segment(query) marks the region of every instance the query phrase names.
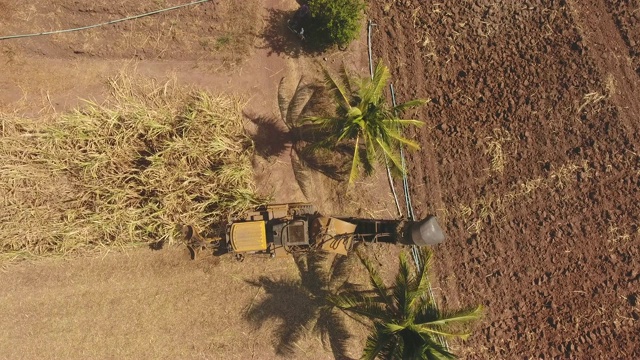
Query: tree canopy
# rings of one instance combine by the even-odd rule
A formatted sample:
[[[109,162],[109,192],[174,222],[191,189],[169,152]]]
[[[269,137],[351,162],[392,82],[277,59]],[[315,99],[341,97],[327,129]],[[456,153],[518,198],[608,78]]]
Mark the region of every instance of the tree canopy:
[[[413,100],[394,106],[390,106],[384,101],[383,92],[388,82],[390,75],[388,68],[380,62],[376,68],[373,79],[368,78],[360,79],[351,77],[343,65],[338,78],[334,77],[325,67],[323,72],[327,88],[331,93],[336,106],[335,116],[328,116],[308,117],[307,121],[320,126],[329,135],[323,140],[318,142],[314,147],[336,147],[340,142],[353,141],[354,150],[349,179],[350,184],[359,176],[360,166],[364,168],[365,174],[369,175],[373,173],[375,161],[389,164],[396,174],[404,173],[398,151],[401,145],[415,150],[420,147],[418,143],[403,136],[400,129],[410,126],[423,126],[423,121],[408,119],[401,119],[397,116],[405,110],[425,104],[425,100]]]

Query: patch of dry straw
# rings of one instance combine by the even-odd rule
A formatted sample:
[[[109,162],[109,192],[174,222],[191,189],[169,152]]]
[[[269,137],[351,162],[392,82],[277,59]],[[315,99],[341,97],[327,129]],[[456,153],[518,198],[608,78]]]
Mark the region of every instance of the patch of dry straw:
[[[4,254],[25,255],[60,254],[104,246],[119,246],[160,241],[174,242],[178,235],[177,228],[183,224],[192,224],[201,229],[210,229],[233,214],[243,211],[259,202],[254,192],[251,158],[254,146],[243,130],[242,99],[179,88],[173,81],[163,84],[121,76],[111,81],[112,99],[103,104],[87,102],[85,106],[71,113],[58,116],[44,126],[42,121],[3,116],[0,141],[0,252]]]

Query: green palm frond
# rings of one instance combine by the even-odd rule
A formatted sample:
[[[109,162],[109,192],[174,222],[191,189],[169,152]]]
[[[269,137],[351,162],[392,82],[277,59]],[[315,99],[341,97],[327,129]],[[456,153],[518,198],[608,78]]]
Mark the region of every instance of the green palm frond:
[[[376,161],[377,155],[376,147],[371,136],[366,136],[366,145],[364,151],[365,155],[363,159],[363,165],[365,173],[368,176],[372,174],[374,170],[374,162]]]
[[[414,99],[416,100],[411,100],[397,105],[391,110],[397,113],[400,113],[408,109],[418,107],[426,104],[430,102],[430,100],[420,99]]]
[[[441,344],[432,337],[425,337],[424,339],[425,341],[422,350],[424,355],[422,359],[433,360],[452,360],[457,358],[454,354],[449,351]]]
[[[397,346],[397,337],[387,331],[384,324],[376,321],[374,324],[372,333],[367,338],[365,347],[363,351],[362,359],[373,360],[379,357],[386,359],[391,359],[396,352]]]
[[[307,123],[315,124],[320,126],[328,131],[334,131],[342,127],[343,119],[334,117],[310,116],[303,119]]]
[[[342,109],[347,110],[351,108],[350,101],[350,94],[347,94],[345,90],[342,85],[335,81],[327,69],[323,67],[322,69],[325,81],[327,85],[328,90],[332,93],[337,103]]]
[[[407,328],[407,326],[402,324],[400,324],[393,322],[388,322],[390,323],[385,323],[384,325],[386,329],[389,333],[394,333],[399,332]]]
[[[360,167],[364,168],[364,173],[369,176],[374,172],[374,162],[384,162],[385,157],[390,159],[394,174],[403,174],[402,169],[397,153],[401,146],[406,146],[411,149],[419,149],[418,142],[403,137],[400,129],[409,126],[423,126],[423,121],[399,119],[397,114],[404,110],[425,104],[426,100],[412,100],[401,104],[395,107],[391,107],[383,102],[383,93],[390,77],[390,70],[380,62],[376,67],[373,79],[364,79],[360,81],[351,77],[343,63],[337,76],[332,75],[327,68],[322,67],[322,72],[327,89],[334,101],[336,109],[332,117],[305,117],[304,122],[320,126],[323,130],[319,137],[327,136],[335,147],[340,143],[351,145],[355,143],[349,176],[349,184],[353,184],[360,172]],[[316,91],[307,89],[308,86],[299,85],[307,90],[300,90],[301,95],[309,96],[310,90],[312,99]],[[298,117],[305,116],[310,101],[305,105],[296,112]],[[286,113],[281,109],[283,116],[290,117],[292,112],[289,108]],[[322,147],[329,148],[328,140]]]
[[[482,315],[482,306],[479,306],[471,308],[455,311],[445,312],[441,312],[439,318],[423,323],[425,325],[445,326],[457,323],[465,323],[473,321],[479,319]]]
[[[357,252],[358,257],[359,257],[361,262],[365,267],[367,271],[370,283],[376,292],[378,296],[382,299],[382,302],[388,306],[392,306],[391,300],[389,296],[389,290],[382,279],[378,272],[375,268],[370,260],[364,256],[361,252]]]
[[[387,288],[370,261],[360,253],[358,254],[370,275],[371,284],[378,296],[366,295],[362,292],[354,294],[341,294],[342,310],[365,316],[374,312],[378,317],[369,317],[373,322],[373,329],[367,340],[363,355],[366,359],[382,358],[387,359],[456,359],[439,341],[439,337],[467,338],[470,334],[464,331],[452,330],[451,325],[462,324],[477,319],[481,313],[481,308],[477,307],[463,310],[442,312],[438,310],[429,295],[429,271],[432,259],[432,252],[426,248],[422,248],[417,256],[420,267],[416,268],[411,265],[406,253],[400,254],[398,272],[392,287]]]
[[[404,127],[411,125],[412,126],[421,127],[425,125],[423,121],[410,119],[396,119],[393,118],[389,119],[383,120],[384,125],[387,127],[397,126]]]
[[[418,261],[422,266],[416,268],[416,293],[421,294],[427,294],[430,286],[429,271],[431,267],[432,257],[432,253],[430,249],[426,247],[422,247],[418,252]],[[415,309],[415,300],[411,307]]]
[[[410,310],[409,303],[411,299],[409,294],[411,289],[411,272],[406,255],[403,251],[400,255],[398,273],[395,279],[393,291],[393,296],[394,302],[397,307],[398,315],[402,316],[402,319],[397,320],[404,320],[410,315]]]
[[[416,150],[420,148],[420,145],[416,142],[412,140],[406,138],[399,134],[398,130],[389,129],[386,133],[387,136],[395,141],[412,149]],[[388,143],[392,141],[387,141],[387,143]]]
[[[378,105],[381,100],[382,94],[388,82],[390,77],[390,73],[387,67],[381,62],[379,62],[375,70],[373,79],[366,83],[366,85],[360,89],[360,95],[363,101],[368,104]]]
[[[378,144],[383,151],[390,163],[391,167],[395,170],[401,175],[404,171],[402,165],[401,160],[398,154],[390,149],[388,144],[380,139],[376,139]]]
[[[457,337],[462,339],[466,339],[471,333],[454,333],[446,331],[440,330],[436,327],[434,327],[422,324],[411,325],[410,329],[416,332],[427,336],[434,335],[441,335],[450,338]]]
[[[402,359],[420,359],[424,358],[424,354],[425,342],[424,338],[418,333],[410,331],[405,331],[400,334],[401,338],[402,350]]]
[[[348,140],[355,139],[360,137],[362,133],[361,129],[362,125],[362,119],[353,119],[353,120],[343,124],[338,139],[338,141]]]
[[[354,147],[354,153],[348,182],[349,184],[353,184],[355,180],[358,176],[360,160],[360,157],[358,153],[359,151],[359,138],[356,138],[355,144]]]

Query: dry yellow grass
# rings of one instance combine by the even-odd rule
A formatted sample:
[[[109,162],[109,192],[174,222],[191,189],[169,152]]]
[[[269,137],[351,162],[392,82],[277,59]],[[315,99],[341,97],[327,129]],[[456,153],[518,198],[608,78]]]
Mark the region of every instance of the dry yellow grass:
[[[490,170],[499,174],[502,175],[504,171],[506,161],[503,149],[503,144],[512,140],[509,132],[503,129],[493,129],[493,135],[486,138],[485,141],[486,141],[484,153],[490,157]]]
[[[244,104],[240,98],[221,96],[180,88],[173,81],[162,84],[121,76],[111,81],[112,99],[104,104],[89,102],[84,107],[69,114],[55,116],[48,122],[3,115],[0,142],[0,235],[0,252],[7,254],[61,254],[99,246],[118,246],[156,241],[174,241],[182,224],[192,224],[201,229],[209,229],[235,212],[242,211],[260,201],[254,195],[253,177],[250,159],[254,146],[244,131],[241,110]]]
[[[591,173],[593,170],[585,160],[578,162],[569,162],[550,172],[547,176],[526,180],[518,184],[514,185],[512,190],[503,194],[491,194],[474,199],[472,203],[468,204],[459,204],[453,213],[461,218],[470,234],[476,234],[480,233],[489,221],[499,221],[507,212],[509,206],[517,202],[524,201],[534,192],[541,189],[562,189],[575,181],[575,173],[580,172],[586,177],[592,176]]]

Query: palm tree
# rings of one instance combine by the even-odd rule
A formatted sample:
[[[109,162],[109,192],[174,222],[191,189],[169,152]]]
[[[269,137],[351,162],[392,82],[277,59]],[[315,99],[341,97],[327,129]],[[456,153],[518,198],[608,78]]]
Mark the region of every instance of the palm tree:
[[[451,327],[478,319],[481,313],[481,306],[457,311],[439,311],[433,299],[429,294],[429,284],[428,274],[431,263],[431,253],[426,247],[419,251],[418,259],[421,266],[412,271],[403,252],[400,256],[399,270],[392,287],[387,287],[370,261],[358,253],[368,272],[370,282],[374,289],[372,292],[345,292],[328,296],[328,301],[349,314],[353,314],[358,318],[368,319],[373,323],[373,329],[367,340],[362,359],[374,359],[379,357],[386,359],[452,359],[456,357],[437,339],[454,337],[466,338],[469,334],[449,331]]]
[[[316,116],[305,118],[309,123],[318,125],[330,134],[323,140],[316,143],[311,149],[319,147],[333,148],[344,141],[352,141],[354,146],[349,182],[352,183],[358,175],[360,164],[364,167],[365,175],[372,175],[374,168],[374,161],[385,158],[389,159],[389,164],[396,174],[404,172],[398,153],[399,146],[404,145],[412,149],[419,149],[419,144],[404,137],[401,132],[402,128],[409,126],[422,126],[423,122],[416,120],[407,120],[399,119],[397,115],[407,109],[425,104],[426,100],[413,100],[394,106],[390,106],[385,103],[382,95],[390,77],[389,69],[380,62],[376,68],[373,79],[353,79],[347,72],[343,64],[340,73],[340,81],[336,80],[325,67],[323,72],[328,90],[332,93],[336,106],[335,116]]]

